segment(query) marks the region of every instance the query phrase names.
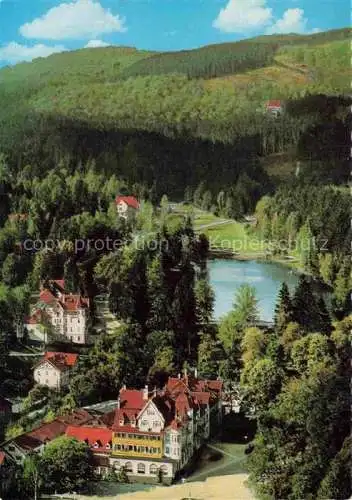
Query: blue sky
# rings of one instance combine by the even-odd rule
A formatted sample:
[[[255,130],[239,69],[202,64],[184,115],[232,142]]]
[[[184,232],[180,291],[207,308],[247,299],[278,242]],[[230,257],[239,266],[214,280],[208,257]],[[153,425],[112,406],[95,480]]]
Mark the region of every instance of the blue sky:
[[[59,51],[80,48],[87,46],[120,45],[134,46],[141,49],[160,50],[176,50],[198,47],[206,44],[233,41],[260,34],[297,32],[306,33],[349,26],[350,22],[349,0],[0,0],[0,65],[10,64]]]

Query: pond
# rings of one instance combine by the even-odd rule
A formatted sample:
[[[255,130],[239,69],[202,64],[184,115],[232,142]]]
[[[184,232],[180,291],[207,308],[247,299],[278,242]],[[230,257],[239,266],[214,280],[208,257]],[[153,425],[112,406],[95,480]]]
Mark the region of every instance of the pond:
[[[291,293],[293,292],[299,280],[299,276],[284,266],[276,263],[255,261],[241,261],[229,259],[215,259],[209,261],[208,266],[211,284],[215,293],[215,297],[214,318],[217,319],[231,310],[236,290],[244,283],[255,287],[257,296],[259,303],[260,319],[264,321],[272,321],[278,294],[281,284],[285,281],[288,286]]]

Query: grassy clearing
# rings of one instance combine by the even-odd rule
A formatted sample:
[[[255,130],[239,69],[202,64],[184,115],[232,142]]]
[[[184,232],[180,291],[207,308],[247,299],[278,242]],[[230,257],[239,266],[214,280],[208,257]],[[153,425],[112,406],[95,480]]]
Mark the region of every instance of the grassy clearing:
[[[187,482],[204,480],[210,477],[229,475],[236,474],[241,474],[246,472],[245,463],[246,456],[244,452],[246,445],[242,444],[232,443],[215,442],[208,445],[204,449],[194,472],[187,478]]]
[[[241,256],[246,257],[264,255],[267,250],[267,245],[263,242],[258,234],[251,234],[246,227],[246,224],[233,221],[226,224],[213,227],[205,228],[203,232],[208,238],[212,249],[232,250]]]

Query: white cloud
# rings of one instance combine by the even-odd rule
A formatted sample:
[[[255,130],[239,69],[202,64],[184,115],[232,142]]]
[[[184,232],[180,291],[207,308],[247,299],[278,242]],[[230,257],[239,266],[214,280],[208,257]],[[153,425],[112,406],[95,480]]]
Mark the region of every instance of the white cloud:
[[[307,20],[304,16],[304,10],[299,8],[294,8],[292,9],[287,9],[284,13],[281,19],[279,19],[271,26],[266,30],[267,34],[271,34],[275,33],[279,34],[296,33],[302,33],[306,32],[307,24]]]
[[[106,47],[111,45],[101,40],[97,39],[92,39],[86,44],[84,48],[91,48]]]
[[[124,23],[124,19],[117,14],[113,15],[109,9],[104,9],[99,1],[91,0],[77,0],[70,3],[63,3],[47,11],[43,16],[21,26],[19,31],[24,37],[29,38],[53,40],[76,39],[92,39],[104,33],[122,32],[126,30]]]
[[[225,8],[221,9],[218,16],[213,22],[213,26],[224,32],[233,33],[241,33],[254,31],[268,25],[272,20],[272,9],[266,6],[266,0],[229,0],[229,1]]]
[[[0,61],[4,61],[11,64],[24,61],[29,61],[35,58],[40,57],[46,57],[51,54],[65,51],[67,49],[62,45],[49,46],[42,44],[37,44],[31,47],[24,45],[19,44],[16,42],[11,42],[4,46],[0,46]]]

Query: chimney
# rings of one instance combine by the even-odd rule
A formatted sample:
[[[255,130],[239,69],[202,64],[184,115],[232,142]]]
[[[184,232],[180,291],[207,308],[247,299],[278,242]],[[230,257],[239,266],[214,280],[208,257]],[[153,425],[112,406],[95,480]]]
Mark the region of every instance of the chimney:
[[[117,402],[117,409],[120,409],[120,397],[118,397]]]
[[[148,385],[145,385],[145,388],[143,390],[143,400],[148,400]]]
[[[188,386],[188,377],[187,366],[184,370],[184,379],[187,386]]]
[[[178,373],[178,379],[181,379],[181,373]]]
[[[123,384],[122,389],[125,390],[126,390],[126,384]]]
[[[198,373],[197,368],[195,368],[194,372],[194,376],[196,380],[198,377]]]
[[[156,385],[153,390],[153,397],[154,399],[157,395],[157,390]]]

